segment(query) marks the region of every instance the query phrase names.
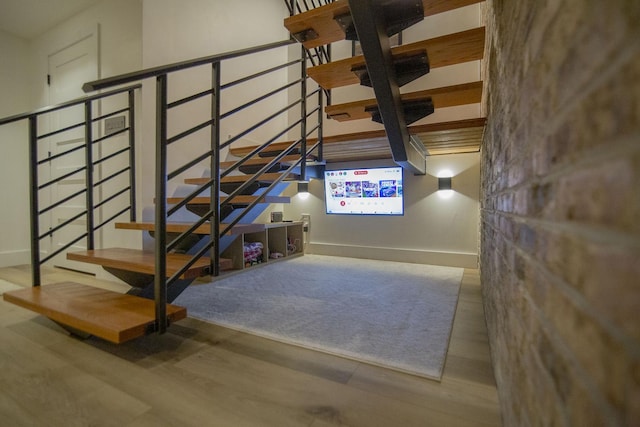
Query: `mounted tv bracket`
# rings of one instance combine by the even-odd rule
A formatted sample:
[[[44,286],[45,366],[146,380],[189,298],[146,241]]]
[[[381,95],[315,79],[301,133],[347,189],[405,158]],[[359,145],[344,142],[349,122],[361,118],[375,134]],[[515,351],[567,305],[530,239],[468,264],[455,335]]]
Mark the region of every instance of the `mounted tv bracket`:
[[[388,0],[382,3],[382,7],[385,20],[385,25],[386,33],[388,37],[392,36],[424,19],[424,9],[422,1],[416,0]],[[345,39],[353,41],[357,41],[358,37],[351,12],[334,17],[345,33]]]

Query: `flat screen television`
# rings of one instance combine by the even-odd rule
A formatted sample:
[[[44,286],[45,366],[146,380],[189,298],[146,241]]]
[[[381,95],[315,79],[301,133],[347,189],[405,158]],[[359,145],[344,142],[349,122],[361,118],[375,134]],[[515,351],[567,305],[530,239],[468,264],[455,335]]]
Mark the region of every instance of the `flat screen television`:
[[[326,170],[324,174],[325,204],[327,214],[364,215],[404,215],[403,188],[403,169],[399,167],[382,167],[378,168],[344,169],[340,170]]]

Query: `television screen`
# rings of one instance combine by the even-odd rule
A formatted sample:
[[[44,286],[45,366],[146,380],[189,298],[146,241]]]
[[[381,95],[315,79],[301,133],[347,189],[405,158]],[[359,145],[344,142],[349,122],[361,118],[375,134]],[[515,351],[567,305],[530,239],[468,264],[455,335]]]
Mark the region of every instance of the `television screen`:
[[[404,211],[403,192],[403,171],[401,167],[385,167],[383,168],[372,168],[337,170],[325,170],[324,177],[326,214],[381,215],[403,215]]]

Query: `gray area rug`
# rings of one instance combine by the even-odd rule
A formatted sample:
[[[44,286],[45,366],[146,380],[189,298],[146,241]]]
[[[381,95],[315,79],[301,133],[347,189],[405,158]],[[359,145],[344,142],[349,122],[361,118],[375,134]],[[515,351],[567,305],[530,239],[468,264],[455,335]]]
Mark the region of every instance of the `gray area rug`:
[[[440,379],[447,351],[463,270],[459,268],[313,255],[305,255],[301,257],[251,268],[239,274],[220,279],[210,284],[189,286],[173,303],[187,308],[189,316],[252,334],[434,379]]]

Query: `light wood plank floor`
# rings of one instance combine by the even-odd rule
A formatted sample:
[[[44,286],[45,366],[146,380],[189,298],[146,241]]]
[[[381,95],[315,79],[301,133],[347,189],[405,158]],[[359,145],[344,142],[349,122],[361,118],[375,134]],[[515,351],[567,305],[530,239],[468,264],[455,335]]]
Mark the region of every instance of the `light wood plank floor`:
[[[0,425],[5,426],[276,426],[365,426],[369,427],[416,426],[497,426],[501,424],[482,306],[478,273],[475,269],[465,271],[442,383],[436,382],[268,340],[187,318],[171,326],[166,334],[149,336],[118,346],[93,338],[83,341],[70,336],[56,324],[36,314],[0,300]],[[45,269],[44,284],[69,280],[111,289],[121,289],[120,285],[57,269]],[[28,286],[30,279],[27,267],[0,268],[0,279]]]

